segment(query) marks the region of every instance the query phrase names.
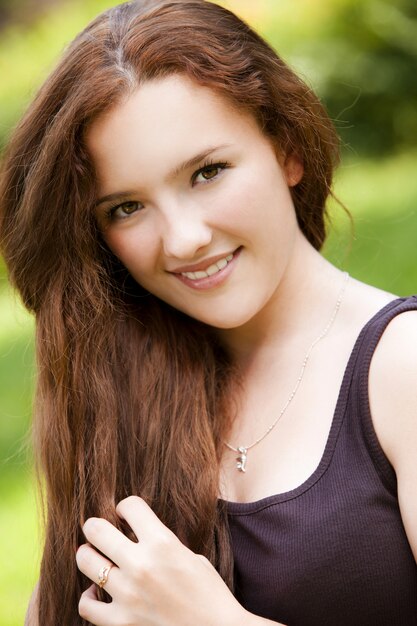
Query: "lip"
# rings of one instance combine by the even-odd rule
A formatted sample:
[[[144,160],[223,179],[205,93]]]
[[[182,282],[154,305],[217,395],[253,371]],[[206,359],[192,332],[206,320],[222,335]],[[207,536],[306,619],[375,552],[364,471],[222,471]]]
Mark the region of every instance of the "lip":
[[[201,261],[197,264],[181,266],[181,267],[170,270],[170,273],[177,274],[188,272],[195,272],[201,270],[206,270],[209,266],[214,264],[221,259],[225,258],[231,254],[236,254],[237,250],[231,251],[225,253],[210,257]]]
[[[173,276],[188,286],[196,290],[204,290],[211,289],[220,285],[225,282],[225,281],[233,271],[242,248],[241,247],[233,252],[233,258],[222,270],[211,276],[193,280],[179,273],[173,273]],[[224,256],[212,257],[218,259],[224,258]],[[200,269],[207,267],[206,263],[203,267],[199,264]],[[193,270],[184,270],[188,272]]]

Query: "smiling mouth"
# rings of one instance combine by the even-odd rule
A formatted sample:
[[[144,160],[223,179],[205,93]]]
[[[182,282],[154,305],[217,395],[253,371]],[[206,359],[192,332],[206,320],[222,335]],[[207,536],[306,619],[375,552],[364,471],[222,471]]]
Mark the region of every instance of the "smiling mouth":
[[[205,270],[199,270],[195,272],[184,272],[180,275],[192,280],[197,280],[210,277],[216,274],[225,268],[228,264],[234,257],[234,253],[232,253],[219,260],[215,263],[211,265]]]

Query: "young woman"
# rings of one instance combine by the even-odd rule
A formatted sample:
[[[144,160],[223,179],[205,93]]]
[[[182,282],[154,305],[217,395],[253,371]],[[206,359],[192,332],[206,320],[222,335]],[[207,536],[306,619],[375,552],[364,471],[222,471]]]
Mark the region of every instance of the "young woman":
[[[47,507],[46,537],[39,584],[26,620],[29,625],[249,626],[273,622],[290,626],[411,626],[417,620],[417,411],[416,394],[417,297],[399,298],[353,280],[325,261],[319,252],[325,238],[325,207],[339,153],[336,133],[316,97],[259,36],[227,10],[204,0],[141,1],[119,6],[101,15],[76,38],[16,129],[4,160],[1,184],[1,243],[12,281],[37,320],[38,382],[34,433]]]

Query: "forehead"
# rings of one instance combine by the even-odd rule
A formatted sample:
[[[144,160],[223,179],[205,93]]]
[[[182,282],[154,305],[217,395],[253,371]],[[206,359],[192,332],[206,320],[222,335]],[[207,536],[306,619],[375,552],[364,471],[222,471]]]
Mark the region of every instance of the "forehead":
[[[247,141],[261,135],[256,122],[249,114],[239,110],[225,99],[209,88],[200,86],[182,75],[173,75],[168,77],[146,82],[93,122],[86,136],[87,145],[99,171],[116,168],[120,162],[134,156],[142,160],[146,159],[155,163],[161,160],[169,162],[171,166],[183,158],[188,158],[206,146],[241,141]]]
[[[186,122],[210,128],[210,118],[201,118],[206,113],[210,113],[214,118],[218,115],[227,119],[227,123],[231,122],[233,118],[240,119],[252,120],[251,116],[235,106],[225,97],[221,96],[211,88],[199,85],[184,75],[174,74],[163,78],[151,80],[143,83],[94,121],[87,136],[89,142],[94,142],[97,138],[97,134],[102,134],[107,127],[116,131],[127,117],[147,130],[149,121],[157,122],[155,130],[169,126],[176,126],[182,122]]]

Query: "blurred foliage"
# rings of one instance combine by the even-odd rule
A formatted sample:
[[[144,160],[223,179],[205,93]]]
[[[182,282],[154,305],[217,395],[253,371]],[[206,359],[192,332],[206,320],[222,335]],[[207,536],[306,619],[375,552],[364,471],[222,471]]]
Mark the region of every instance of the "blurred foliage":
[[[414,173],[417,161],[417,149],[380,160],[356,158],[344,161],[336,176],[335,187],[336,194],[353,213],[353,226],[347,214],[333,201],[329,205],[330,221],[329,236],[323,251],[325,256],[337,266],[346,270],[357,279],[398,295],[406,295],[417,292],[417,178]]]
[[[384,1],[380,0],[354,0],[339,5],[328,24],[325,38],[315,42],[313,54],[321,75],[319,91],[330,113],[335,119],[341,135],[346,143],[362,154],[379,154],[416,146],[417,132],[417,3],[413,0]]]
[[[416,146],[417,130],[417,3],[413,0],[324,0],[315,3],[308,0],[279,0],[275,2],[261,2],[265,26],[262,30],[278,51],[302,74],[324,101],[348,151],[371,155],[387,154]],[[237,0],[235,4],[237,8],[242,3]]]
[[[33,320],[23,310],[17,299],[12,294],[4,287],[0,292],[0,500],[0,553],[3,566],[0,570],[0,626],[21,626],[30,592],[36,581],[41,543],[37,530],[33,483],[30,470],[31,458],[28,433],[32,407],[32,398],[34,385]]]
[[[80,29],[99,12],[117,3],[103,0],[76,0],[69,2],[51,2],[48,10],[30,11],[31,20],[13,22],[4,27],[1,34],[0,45],[0,149],[5,145],[11,129],[18,120],[39,86],[53,67],[59,55]],[[19,5],[28,8],[33,5],[27,0],[19,0]]]
[[[277,49],[312,85],[323,99],[340,132],[344,143],[351,150],[365,154],[388,153],[417,145],[417,3],[413,0],[323,0],[317,3],[306,0],[259,0],[222,0],[223,4],[239,13],[262,31]],[[0,44],[0,146],[4,144],[9,128],[17,120],[37,85],[51,67],[61,49],[87,21],[100,11],[117,3],[110,0],[73,0],[69,2],[54,0],[18,0],[12,3],[0,0],[0,11],[19,16],[19,21],[3,28]]]
[[[417,231],[417,178],[414,173],[417,160],[417,82],[416,78],[417,36],[417,5],[414,0],[296,0],[222,0],[222,4],[230,7],[258,29],[324,99],[347,147],[336,181],[336,193],[352,212],[355,226],[353,236],[349,219],[338,205],[331,203],[332,230],[324,251],[326,256],[357,278],[401,295],[417,291],[416,235]],[[10,296],[0,262],[0,550],[6,566],[0,570],[0,626],[21,625],[30,591],[36,579],[39,557],[39,547],[27,436],[34,382],[33,319],[23,312],[17,300]],[[12,127],[63,49],[78,31],[100,11],[118,2],[114,0],[0,0],[0,146],[4,145]]]
[[[0,28],[4,28],[9,23],[31,23],[41,12],[46,10],[50,5],[60,1],[58,0],[0,0]]]

